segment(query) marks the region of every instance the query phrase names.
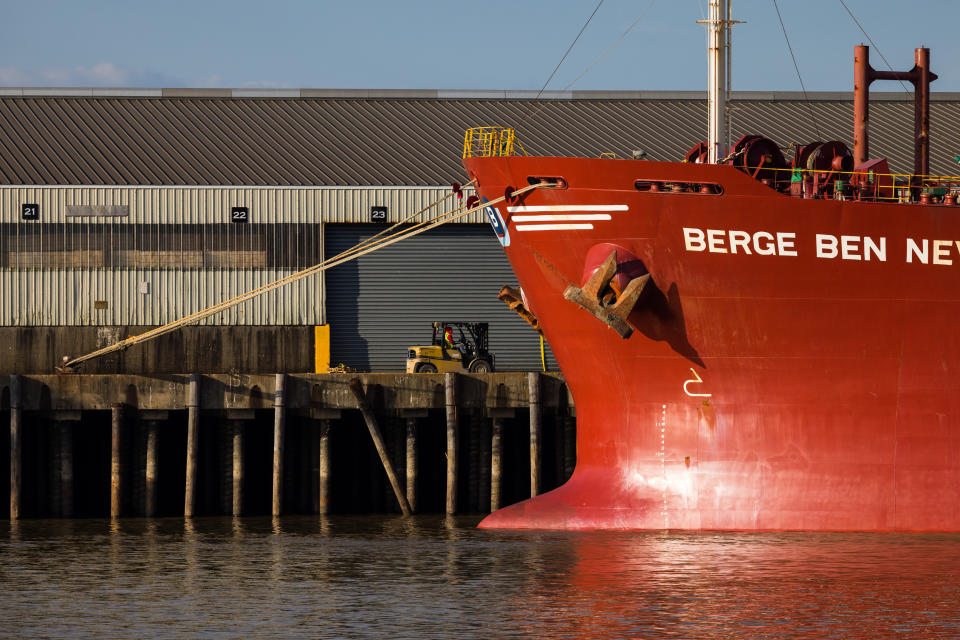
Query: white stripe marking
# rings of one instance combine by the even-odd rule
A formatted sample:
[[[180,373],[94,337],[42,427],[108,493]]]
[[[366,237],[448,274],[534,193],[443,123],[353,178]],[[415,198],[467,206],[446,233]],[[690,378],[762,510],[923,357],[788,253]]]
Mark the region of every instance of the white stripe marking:
[[[515,227],[518,232],[523,231],[542,231],[565,230],[589,230],[594,228],[592,224],[520,224]]]
[[[608,221],[612,219],[609,214],[542,214],[538,215],[515,215],[510,218],[514,222],[563,221]]]
[[[617,204],[613,205],[545,205],[527,206],[523,205],[507,207],[508,212],[513,213],[557,212],[572,211],[628,211],[628,206],[624,204]]]

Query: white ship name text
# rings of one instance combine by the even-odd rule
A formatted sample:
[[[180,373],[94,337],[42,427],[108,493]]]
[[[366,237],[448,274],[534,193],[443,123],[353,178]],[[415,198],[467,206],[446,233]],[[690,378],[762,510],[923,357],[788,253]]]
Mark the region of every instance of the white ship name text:
[[[683,227],[685,249],[689,252],[702,252],[723,254],[795,257],[808,250],[817,258],[856,261],[873,261],[886,262],[888,255],[888,241],[886,237],[878,237],[850,235],[814,234],[809,242],[803,238],[798,240],[796,232],[707,229]],[[906,263],[944,265],[960,264],[960,240],[916,238],[905,238],[903,255]]]

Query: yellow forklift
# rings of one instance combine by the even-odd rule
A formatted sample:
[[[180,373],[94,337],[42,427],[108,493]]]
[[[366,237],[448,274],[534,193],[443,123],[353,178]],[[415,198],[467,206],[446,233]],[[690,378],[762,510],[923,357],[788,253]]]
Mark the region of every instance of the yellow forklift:
[[[472,322],[432,322],[433,333],[431,344],[427,346],[412,346],[408,350],[406,371],[410,373],[463,372],[478,373],[489,373],[494,371],[494,355],[488,352],[488,324]]]

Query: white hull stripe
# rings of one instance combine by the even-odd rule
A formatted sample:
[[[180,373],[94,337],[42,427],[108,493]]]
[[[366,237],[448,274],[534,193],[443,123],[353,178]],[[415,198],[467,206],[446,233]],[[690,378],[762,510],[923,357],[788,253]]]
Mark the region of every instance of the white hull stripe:
[[[566,230],[589,230],[593,229],[593,225],[588,223],[586,224],[518,224],[515,228],[518,232],[531,231],[543,231]]]
[[[624,204],[616,204],[614,205],[545,205],[525,206],[523,205],[507,207],[508,212],[513,213],[559,212],[576,211],[594,211],[603,212],[624,211],[628,211],[628,206]]]
[[[537,215],[516,215],[512,216],[511,220],[516,223],[527,222],[575,221],[608,221],[612,219],[609,214],[541,214]]]

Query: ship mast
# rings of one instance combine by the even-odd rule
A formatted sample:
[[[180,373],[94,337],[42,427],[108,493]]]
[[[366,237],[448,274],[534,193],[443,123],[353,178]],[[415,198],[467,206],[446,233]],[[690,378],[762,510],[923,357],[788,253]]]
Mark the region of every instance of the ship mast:
[[[730,89],[731,66],[730,68],[731,51],[730,26],[739,22],[731,19],[731,0],[708,0],[708,21],[697,21],[707,26],[708,71],[708,162],[715,165],[730,146],[730,133],[728,117],[728,96]]]

